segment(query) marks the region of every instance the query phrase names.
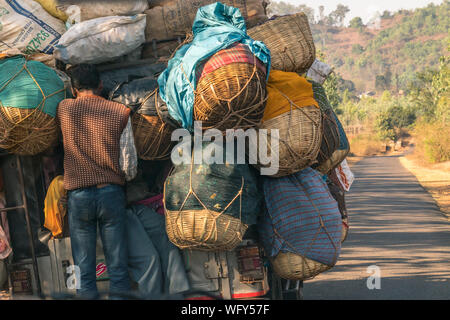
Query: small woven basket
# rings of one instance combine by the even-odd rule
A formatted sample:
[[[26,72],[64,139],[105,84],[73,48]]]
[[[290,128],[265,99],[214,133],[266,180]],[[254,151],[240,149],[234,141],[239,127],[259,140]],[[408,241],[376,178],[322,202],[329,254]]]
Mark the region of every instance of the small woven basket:
[[[332,268],[332,267],[307,258],[303,256],[289,252],[280,252],[271,262],[273,268],[276,274],[277,274],[282,278],[289,280],[306,280],[314,278],[315,276]]]
[[[307,72],[315,60],[316,52],[314,43],[307,16],[303,13],[297,13],[297,14],[280,17],[248,30],[248,35],[255,40],[262,41],[270,49],[273,69],[291,72],[303,73]]]
[[[138,113],[134,113],[132,117],[132,125],[138,157],[144,160],[164,160],[169,158],[173,144],[171,140],[171,136],[173,128],[165,123],[157,116],[146,115]]]
[[[234,63],[221,67],[201,78],[198,82],[196,90],[194,106],[194,120],[198,121],[202,121],[202,126],[204,130],[214,128],[224,131],[227,129],[245,129],[257,127],[260,124],[263,117],[267,96],[265,75],[254,65],[246,63]]]
[[[225,214],[205,209],[206,210],[197,210],[175,211],[166,210],[166,231],[171,242],[181,249],[191,248],[192,249],[207,251],[216,251],[223,250],[228,251],[232,250],[241,243],[248,226],[244,224],[238,219]]]
[[[324,174],[328,173],[335,168],[343,161],[344,161],[347,156],[349,152],[349,148],[344,150],[338,150],[334,151],[330,158],[327,159],[319,165],[316,169],[318,171]]]
[[[308,107],[296,108],[291,111],[269,120],[263,122],[259,129],[268,129],[267,149],[270,153],[271,157],[277,157],[277,154],[272,155],[271,140],[271,130],[275,129],[279,129],[279,150],[278,154],[279,164],[279,172],[271,177],[281,177],[293,174],[300,171],[313,164],[316,160],[320,147],[320,141],[322,133],[321,110],[313,106],[306,106]],[[257,164],[256,167],[261,167],[261,164]]]
[[[36,108],[28,109],[9,107],[0,107],[0,148],[5,149],[14,154],[26,156],[36,155],[57,144],[58,138],[58,127],[54,117],[47,114]]]

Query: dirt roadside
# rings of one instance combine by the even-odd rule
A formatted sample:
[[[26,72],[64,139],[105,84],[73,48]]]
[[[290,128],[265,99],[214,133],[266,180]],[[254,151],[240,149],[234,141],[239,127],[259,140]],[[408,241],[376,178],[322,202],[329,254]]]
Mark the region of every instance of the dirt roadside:
[[[414,175],[422,186],[430,193],[443,213],[450,219],[450,161],[448,162],[432,165],[424,164],[410,155],[407,155],[399,158],[402,165]]]

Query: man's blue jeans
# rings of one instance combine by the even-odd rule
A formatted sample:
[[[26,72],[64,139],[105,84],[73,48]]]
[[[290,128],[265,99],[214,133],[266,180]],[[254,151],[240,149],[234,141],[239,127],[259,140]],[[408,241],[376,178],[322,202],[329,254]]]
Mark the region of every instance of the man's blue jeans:
[[[130,291],[130,283],[128,269],[128,250],[126,230],[126,201],[123,187],[116,185],[108,185],[102,188],[92,187],[79,189],[68,192],[68,217],[72,251],[75,265],[80,268],[80,289],[76,292],[86,299],[98,299],[98,294],[96,282],[96,250],[97,228],[98,223],[110,280],[110,298],[114,298],[114,293],[124,293]]]

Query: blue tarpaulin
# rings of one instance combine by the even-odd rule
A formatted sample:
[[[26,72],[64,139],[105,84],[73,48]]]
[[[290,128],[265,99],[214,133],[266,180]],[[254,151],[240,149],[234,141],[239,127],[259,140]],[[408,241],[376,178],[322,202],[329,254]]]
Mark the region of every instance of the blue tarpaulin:
[[[267,77],[269,76],[270,64],[270,51],[261,41],[255,41],[248,36],[244,19],[239,10],[218,2],[213,4],[202,7],[198,10],[192,29],[194,38],[192,42],[183,46],[178,50],[173,58],[169,61],[168,66],[158,79],[159,89],[161,98],[167,103],[170,115],[182,124],[182,127],[187,129],[192,130],[193,126],[193,116],[194,92],[197,83],[196,74],[196,68],[199,62],[208,58],[217,52],[228,47],[236,42],[240,42],[248,46],[252,53],[264,63],[267,67]]]

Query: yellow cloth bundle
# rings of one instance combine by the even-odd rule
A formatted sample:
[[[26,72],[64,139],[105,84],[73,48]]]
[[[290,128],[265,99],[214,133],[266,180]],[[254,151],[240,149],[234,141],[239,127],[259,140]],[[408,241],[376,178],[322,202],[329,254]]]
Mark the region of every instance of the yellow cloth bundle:
[[[60,175],[54,178],[51,183],[48,189],[46,197],[44,202],[45,206],[44,210],[45,218],[44,227],[52,232],[53,237],[57,237],[63,234],[63,225],[65,216],[67,211],[64,206],[60,202],[61,198],[65,197],[67,193],[64,188],[63,181],[63,176]]]
[[[292,108],[311,106],[320,107],[314,97],[312,86],[305,78],[293,72],[287,72],[276,70],[271,70],[267,86],[268,98],[263,119],[265,121],[272,119],[287,112],[291,112],[291,100],[294,104]]]

